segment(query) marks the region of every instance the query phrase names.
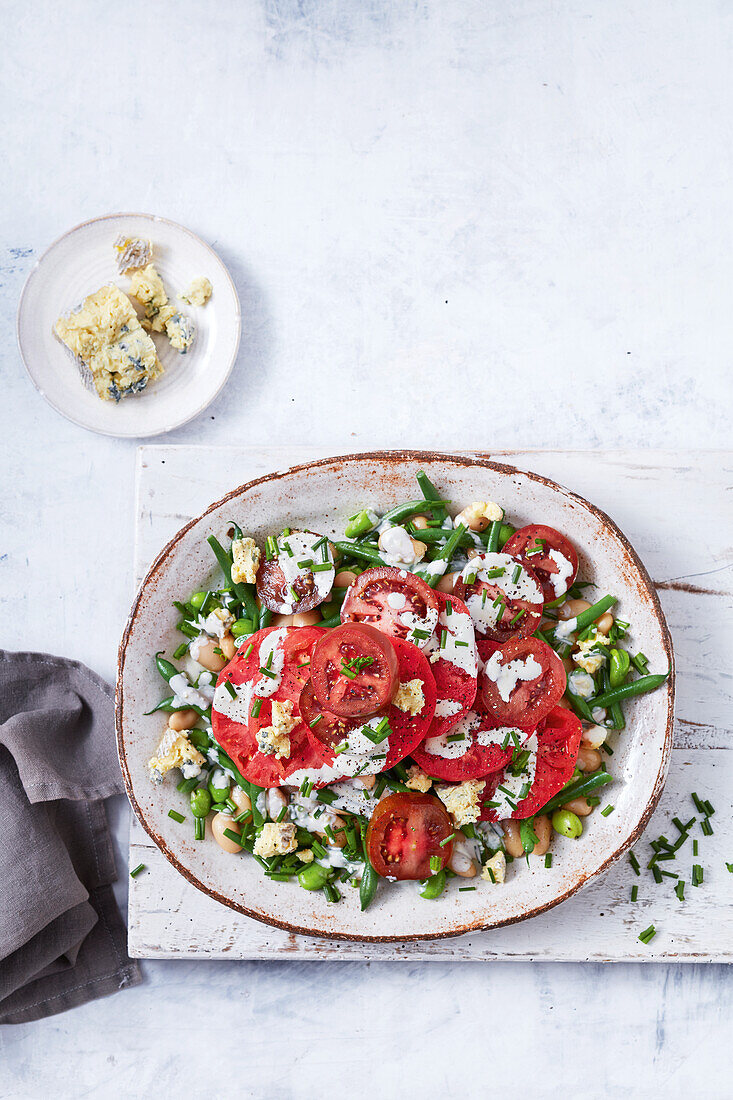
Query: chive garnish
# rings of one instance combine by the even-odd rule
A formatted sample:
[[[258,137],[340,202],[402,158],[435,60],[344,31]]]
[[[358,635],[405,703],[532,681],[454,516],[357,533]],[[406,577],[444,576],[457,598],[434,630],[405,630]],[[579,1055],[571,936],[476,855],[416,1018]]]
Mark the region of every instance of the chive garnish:
[[[654,925],[652,924],[639,935],[638,939],[646,945],[653,939],[656,934],[656,930]]]
[[[315,727],[323,718],[323,714],[318,714],[313,720],[308,723],[310,728]]]
[[[248,658],[252,652],[254,647],[254,643],[250,642],[246,649],[244,653],[244,658]]]
[[[513,625],[523,617],[526,613],[525,609],[521,609],[510,621],[509,626]]]
[[[256,717],[259,715],[262,703],[262,699],[256,699],[253,703],[250,712],[250,717]]]
[[[232,699],[237,699],[237,694],[236,690],[230,680],[226,679],[223,682],[226,690]]]
[[[545,860],[544,864],[547,869],[551,868],[552,864],[552,853],[548,852],[545,856]]]
[[[442,847],[444,846],[455,838],[455,832],[453,832],[438,844]]]
[[[521,566],[517,565],[514,570],[512,577],[512,582],[515,586],[521,575],[522,569],[521,571]]]
[[[682,881],[678,881],[674,888],[674,892],[680,901],[684,901],[684,889],[685,883]]]
[[[467,886],[469,887],[464,887],[458,888],[458,892],[462,892],[475,891],[477,887],[473,886]]]
[[[640,866],[638,860],[633,851],[629,853],[629,861],[635,874],[638,876],[640,875]]]
[[[180,823],[181,823],[185,820],[185,816],[181,814],[177,811],[173,809],[169,809],[168,813],[168,817]]]
[[[265,667],[260,667],[259,672],[264,676],[270,679],[277,679],[277,674],[270,669]]]
[[[601,810],[601,816],[607,817],[614,812],[614,805],[608,805]]]
[[[144,870],[146,866],[144,863],[140,863],[137,867],[130,871],[130,877],[134,878]]]
[[[634,884],[631,889],[631,901],[636,902],[638,895],[638,885]]]

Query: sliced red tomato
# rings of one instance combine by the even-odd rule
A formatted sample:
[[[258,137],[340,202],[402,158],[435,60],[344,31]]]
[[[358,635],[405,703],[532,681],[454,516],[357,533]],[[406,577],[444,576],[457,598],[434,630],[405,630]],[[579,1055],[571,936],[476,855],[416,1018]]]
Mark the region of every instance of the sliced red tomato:
[[[468,710],[455,726],[437,737],[432,737],[432,727],[424,741],[411,751],[411,756],[425,773],[449,782],[460,782],[470,779],[480,778],[502,770],[511,758],[513,742],[511,732],[518,738],[525,739],[525,732],[502,727],[498,728],[491,718],[475,710]],[[442,751],[455,752],[456,756],[445,756],[435,751],[438,747]],[[457,740],[462,734],[463,740]],[[504,742],[508,747],[502,748]]]
[[[314,647],[311,660],[311,676],[313,689],[320,704],[334,714],[344,717],[368,718],[385,709],[392,701],[399,685],[399,668],[397,656],[391,641],[387,636],[368,624],[349,622],[326,632]]]
[[[437,859],[441,862],[438,871],[448,864],[452,855],[453,843],[448,838],[456,831],[445,808],[438,798],[430,794],[396,793],[381,799],[375,809],[366,832],[366,845],[369,858],[378,875],[403,880],[423,880],[438,872],[431,865],[431,859]]]
[[[525,819],[540,811],[547,802],[558,793],[573,776],[582,734],[582,724],[574,714],[562,707],[555,707],[542,721],[536,730],[538,743],[535,776],[527,797],[518,803],[511,817],[518,819]],[[483,801],[490,801],[502,780],[502,776],[496,776],[491,786],[487,786],[482,797]],[[481,820],[496,820],[496,811],[485,806],[481,815]]]
[[[435,592],[439,602],[439,619],[434,635],[427,643],[424,652],[429,660],[436,684],[437,696],[435,716],[428,733],[428,737],[436,737],[446,733],[462,719],[476,699],[478,667],[476,640],[471,617],[466,605],[455,596],[447,596],[441,592]]]
[[[341,609],[341,622],[358,622],[371,624],[390,637],[409,641],[423,648],[432,634],[438,621],[438,602],[436,593],[424,580],[405,570],[389,567],[369,568],[361,573],[349,588]]]
[[[235,687],[258,681],[266,683],[274,676],[273,683],[280,678],[275,691],[269,696],[253,695],[246,712],[239,721],[212,706],[212,727],[214,738],[233,760],[246,779],[262,787],[280,786],[292,772],[307,768],[319,768],[322,762],[322,754],[315,748],[304,724],[300,723],[289,734],[291,748],[290,757],[281,759],[259,752],[256,737],[260,729],[272,724],[272,703],[288,701],[293,705],[293,715],[299,715],[298,702],[302,688],[309,675],[309,655],[314,643],[326,631],[317,627],[286,627],[264,629],[251,636],[219,676],[216,687],[228,680]],[[270,651],[274,652],[274,659],[269,659]]]
[[[394,639],[393,643],[399,664],[399,682],[406,683],[416,679],[421,682],[424,704],[419,714],[411,715],[390,703],[384,712],[390,731],[386,740],[387,750],[386,759],[378,758],[384,750],[376,746],[375,758],[360,774],[372,774],[388,769],[411,753],[425,736],[434,715],[436,696],[435,681],[426,657],[415,645]],[[325,763],[337,770],[348,758],[346,753],[335,753],[334,748],[344,740],[352,730],[362,730],[366,719],[343,719],[322,710],[323,718],[317,722],[318,712],[308,718],[309,732]],[[306,691],[302,697],[303,708],[310,716],[314,697]],[[350,773],[346,767],[339,778],[346,778]]]
[[[293,531],[287,536],[281,535],[277,541],[277,554],[262,561],[258,569],[256,582],[258,597],[268,609],[278,614],[303,613],[312,610],[328,598],[335,576],[332,556],[323,537],[311,532]],[[312,569],[311,565],[329,566],[325,568]]]
[[[573,583],[578,571],[578,558],[576,550],[568,539],[554,528],[543,525],[528,525],[516,531],[504,545],[504,552],[515,556],[529,565],[537,576],[542,586],[545,601],[550,602],[565,594]]]
[[[524,561],[505,553],[485,553],[471,560],[455,582],[454,593],[468,605],[478,635],[501,644],[513,639],[527,637],[534,633],[541,619],[544,602],[542,586],[530,567]]]
[[[486,659],[481,677],[482,704],[498,725],[519,725],[523,729],[534,729],[559,701],[566,689],[566,673],[562,662],[549,645],[536,638],[531,637],[508,642]]]

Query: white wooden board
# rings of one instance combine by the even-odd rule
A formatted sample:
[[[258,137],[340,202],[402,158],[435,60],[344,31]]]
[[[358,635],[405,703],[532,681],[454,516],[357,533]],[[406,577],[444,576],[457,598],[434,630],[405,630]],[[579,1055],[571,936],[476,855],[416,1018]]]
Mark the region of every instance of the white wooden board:
[[[710,800],[716,808],[713,837],[699,837],[699,861],[706,877],[699,889],[689,885],[693,851],[689,842],[672,868],[687,880],[684,904],[675,897],[671,878],[657,886],[647,871],[638,879],[625,860],[577,896],[547,914],[511,927],[447,940],[391,945],[358,944],[300,937],[252,921],[211,900],[180,877],[133,819],[129,864],[148,868],[130,884],[129,949],[133,957],[186,957],[331,959],[393,959],[625,961],[632,960],[733,961],[733,878],[725,864],[733,861],[731,782],[733,778],[733,576],[733,454],[721,452],[492,452],[490,457],[542,473],[574,489],[609,513],[631,540],[656,582],[674,639],[678,670],[677,721],[669,781],[645,837],[675,834],[671,816],[692,817],[691,790]],[[240,448],[149,446],[138,451],[137,490],[136,577],[139,582],[154,556],[181,525],[236,485],[271,471],[325,456],[307,447]],[[648,947],[638,942],[638,932],[653,922],[659,933]],[[635,848],[643,866],[652,852],[644,839]],[[632,885],[640,887],[637,903],[629,901]]]

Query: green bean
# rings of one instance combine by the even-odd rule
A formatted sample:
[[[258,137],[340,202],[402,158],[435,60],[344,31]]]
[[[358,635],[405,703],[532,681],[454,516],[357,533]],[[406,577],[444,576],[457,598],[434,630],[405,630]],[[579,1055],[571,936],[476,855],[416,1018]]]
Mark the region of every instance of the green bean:
[[[436,519],[444,519],[447,515],[447,509],[445,505],[448,501],[443,500],[436,488],[424,472],[421,470],[416,473],[416,479],[426,501],[430,505],[430,510]]]
[[[322,619],[322,620],[318,625],[323,628],[327,629],[331,629],[340,625],[341,621],[340,613],[337,612]]]
[[[548,814],[559,807],[578,797],[584,797],[589,793],[613,781],[613,777],[606,772],[599,771],[588,776],[570,782],[556,795],[552,798],[537,812],[544,815]]]
[[[436,900],[442,893],[446,884],[446,875],[445,870],[441,870],[426,881],[424,887],[420,892],[420,896],[428,900]]]
[[[648,675],[626,684],[603,693],[591,701],[593,707],[607,707],[624,699],[631,698],[654,690],[660,686],[667,680],[669,673],[659,674]]]
[[[585,699],[575,693],[567,686],[565,694],[570,702],[573,709],[578,716],[588,722],[593,722],[591,710]]]
[[[359,890],[361,910],[366,910],[373,900],[377,891],[378,881],[378,875],[372,865],[367,852],[366,843],[366,836],[367,822],[362,822],[360,829],[364,860],[364,866]]]
[[[552,825],[556,832],[571,839],[577,839],[583,833],[583,826],[579,817],[570,811],[566,810],[556,810],[552,816]]]
[[[512,536],[516,530],[511,524],[502,523],[500,528],[499,539],[499,545],[501,549]]]
[[[193,704],[185,703],[178,705],[173,705],[175,696],[169,696],[161,701],[148,712],[144,712],[146,716],[159,711],[167,713],[173,713],[184,710],[193,710],[202,717],[209,712]]]
[[[358,558],[382,566],[385,564],[379,552],[369,547],[343,541],[338,541],[333,544],[336,550],[345,555]]]
[[[499,540],[502,523],[498,521],[492,521],[487,531],[486,549],[489,553],[498,551]]]
[[[272,618],[272,613],[269,608],[265,607],[264,603],[259,610],[259,629],[265,629],[270,625]]]
[[[166,682],[170,682],[171,678],[178,675],[178,671],[171,662],[162,657],[161,652],[155,654],[156,667],[160,675]]]
[[[620,730],[625,728],[625,721],[620,703],[616,702],[609,705],[608,711],[611,719],[611,727],[615,730]],[[614,685],[611,684],[611,670],[608,664],[612,664],[613,658],[611,657],[610,662],[605,662],[601,674],[601,681],[604,692]],[[628,671],[628,659],[626,663]],[[623,683],[624,676],[620,682]],[[611,653],[615,652],[612,649]]]
[[[329,875],[329,870],[317,863],[311,862],[302,869],[298,874],[298,880],[301,887],[306,890],[311,891],[317,891],[322,889],[326,883]]]
[[[231,571],[232,562],[231,555],[226,552],[213,534],[207,540],[221,568],[227,582],[236,596],[244,605],[248,617],[255,619],[257,607],[252,585],[232,582]]]
[[[447,540],[445,545],[436,560],[441,560],[450,561],[462,538],[466,531],[465,526],[460,522],[453,530]]]
[[[212,800],[209,791],[205,788],[201,788],[190,792],[190,797],[191,811],[194,817],[199,818],[205,818],[211,810]]]
[[[449,529],[443,528],[430,528],[424,529],[418,528],[411,524],[407,524],[406,529],[412,538],[419,540],[429,545],[438,544],[445,539],[452,533]],[[460,545],[467,547],[473,547],[474,543],[467,531],[460,540]]]
[[[577,616],[574,629],[579,632],[589,626],[612,606],[617,602],[617,598],[611,595],[607,595],[587,609],[583,611]]]
[[[609,684],[611,688],[616,688],[622,685],[626,681],[630,667],[630,655],[625,649],[610,648]]]
[[[184,620],[182,620],[177,624],[176,629],[187,637],[191,639],[198,637],[200,631],[190,623]]]
[[[210,740],[208,734],[203,730],[195,728],[188,731],[188,737],[191,743],[200,751],[206,751],[210,746]]]
[[[369,514],[366,510],[362,510],[350,519],[348,521],[345,527],[345,534],[347,538],[355,538],[366,534],[374,528],[375,524]]]
[[[176,786],[176,790],[185,794],[189,794],[197,785],[199,781],[198,777],[193,777],[189,779],[182,779]]]
[[[231,559],[214,535],[210,535],[207,540],[215,556],[228,584],[233,584],[231,577]]]

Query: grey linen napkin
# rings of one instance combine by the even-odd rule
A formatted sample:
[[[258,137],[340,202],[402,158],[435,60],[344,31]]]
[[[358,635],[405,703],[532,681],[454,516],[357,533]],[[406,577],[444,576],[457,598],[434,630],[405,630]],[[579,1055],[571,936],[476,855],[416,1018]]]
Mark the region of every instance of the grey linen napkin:
[[[103,800],[124,790],[114,745],[112,689],[81,663],[37,653],[0,652],[0,1023],[20,1023],[39,1019],[140,982],[139,968],[126,954],[126,931],[110,885],[117,877]]]

